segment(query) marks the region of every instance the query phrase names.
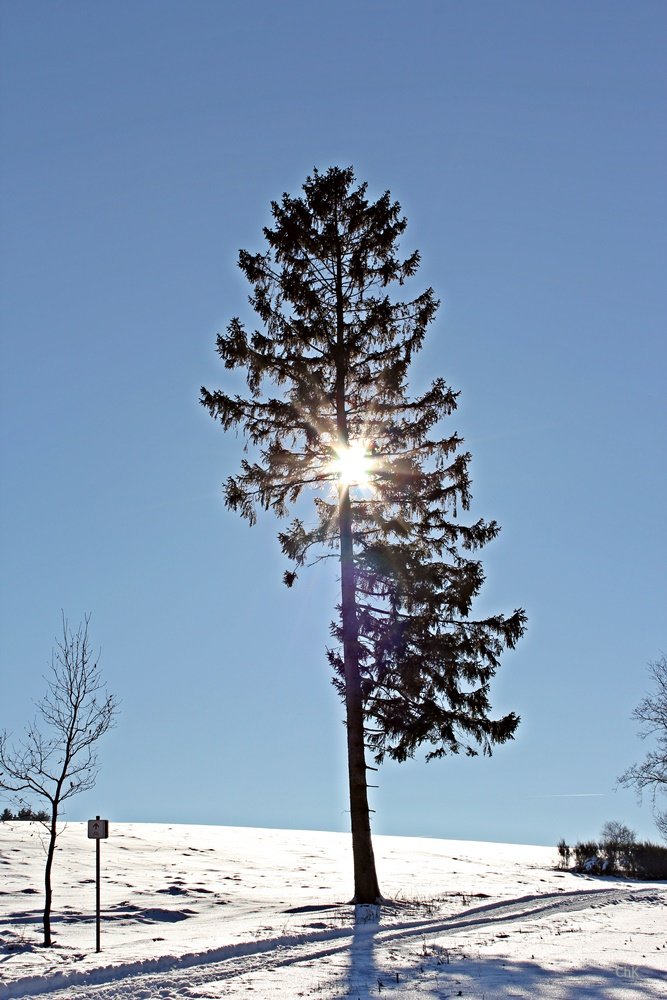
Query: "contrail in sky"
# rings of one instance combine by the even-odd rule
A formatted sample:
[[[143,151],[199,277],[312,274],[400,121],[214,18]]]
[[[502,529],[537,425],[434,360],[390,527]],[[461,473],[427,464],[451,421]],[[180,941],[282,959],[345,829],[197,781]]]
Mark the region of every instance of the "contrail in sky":
[[[604,797],[606,793],[555,793],[551,794],[539,795],[535,798],[557,798],[580,797]]]

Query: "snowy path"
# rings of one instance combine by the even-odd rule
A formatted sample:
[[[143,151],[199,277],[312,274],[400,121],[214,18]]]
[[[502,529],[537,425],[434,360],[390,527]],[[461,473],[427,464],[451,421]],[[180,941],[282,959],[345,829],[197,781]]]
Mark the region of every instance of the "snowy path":
[[[85,972],[74,972],[14,983],[7,998],[32,998],[49,995],[50,1000],[82,1000],[168,1000],[175,997],[208,998],[245,995],[246,991],[260,997],[286,996],[281,987],[281,972],[289,970],[292,983],[298,966],[317,967],[316,975],[303,975],[294,996],[349,996],[366,997],[384,995],[395,998],[464,996],[482,995],[461,989],[466,980],[485,978],[475,961],[469,970],[460,950],[472,931],[492,935],[504,927],[508,932],[499,936],[507,941],[511,933],[527,934],[526,923],[534,930],[536,922],[607,907],[645,903],[665,906],[667,896],[650,889],[616,888],[531,895],[470,908],[450,917],[412,919],[381,926],[360,907],[359,922],[353,927],[338,927],[253,941],[171,959],[159,959]],[[648,997],[667,996],[667,984],[658,971],[656,976],[638,968],[635,976],[591,970],[590,977],[598,982],[606,978],[608,992],[589,995]],[[525,992],[494,992],[488,996],[562,996],[562,986],[551,976],[550,984],[546,978],[538,995],[534,984]],[[332,995],[332,986],[341,991]]]

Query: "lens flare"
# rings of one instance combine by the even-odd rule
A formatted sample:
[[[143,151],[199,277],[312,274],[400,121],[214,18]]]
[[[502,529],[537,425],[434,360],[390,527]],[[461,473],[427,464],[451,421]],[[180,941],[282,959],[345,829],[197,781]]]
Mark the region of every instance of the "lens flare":
[[[373,469],[373,459],[367,452],[365,442],[354,442],[348,446],[338,446],[334,448],[338,458],[332,462],[332,469],[342,484],[348,487],[356,486],[367,487],[371,486],[371,476]]]

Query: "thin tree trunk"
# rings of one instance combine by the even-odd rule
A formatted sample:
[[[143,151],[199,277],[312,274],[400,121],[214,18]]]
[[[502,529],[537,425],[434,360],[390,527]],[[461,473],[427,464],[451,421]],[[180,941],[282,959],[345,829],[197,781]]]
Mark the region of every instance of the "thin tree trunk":
[[[44,947],[51,947],[52,943],[51,934],[51,918],[52,896],[51,873],[56,843],[57,817],[57,813],[52,813],[49,835],[49,840],[45,870],[45,900],[43,916]]]

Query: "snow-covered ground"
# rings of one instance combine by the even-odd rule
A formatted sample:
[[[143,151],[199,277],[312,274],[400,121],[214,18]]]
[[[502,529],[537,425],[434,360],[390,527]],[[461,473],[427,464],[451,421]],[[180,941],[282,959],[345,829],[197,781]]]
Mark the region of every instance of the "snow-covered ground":
[[[70,823],[60,837],[54,872],[54,949],[40,948],[43,856],[39,824],[0,823],[0,998],[32,997],[154,1000],[238,997],[333,1000],[384,997],[390,1000],[460,997],[491,1000],[502,998],[667,998],[667,884],[583,877],[555,871],[556,851],[550,848],[398,837],[374,838],[382,890],[391,903],[379,909],[350,906],[351,868],[349,835],[200,826],[111,823],[109,840],[102,842],[102,952],[95,953],[95,848],[82,823]]]

